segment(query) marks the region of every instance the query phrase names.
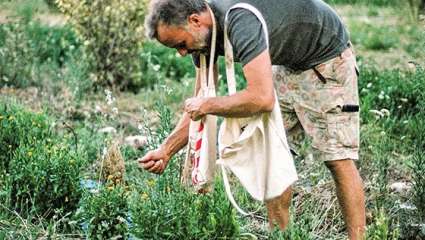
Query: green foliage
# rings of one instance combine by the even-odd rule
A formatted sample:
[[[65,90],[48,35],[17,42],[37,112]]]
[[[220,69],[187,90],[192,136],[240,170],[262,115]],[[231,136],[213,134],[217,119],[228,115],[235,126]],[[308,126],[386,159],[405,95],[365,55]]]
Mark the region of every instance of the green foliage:
[[[142,0],[124,0],[114,1],[110,0],[106,1],[102,0],[87,1],[71,0],[57,0],[60,10],[67,15],[77,34],[81,38],[84,43],[87,56],[90,60],[91,70],[92,71],[91,78],[97,86],[112,86],[118,89],[128,89],[137,88],[144,85],[141,79],[140,66],[137,60],[141,43],[143,30],[142,26],[145,9],[145,2]]]
[[[361,69],[360,81],[359,82],[360,96],[362,107],[362,116],[370,116],[363,119],[367,120],[374,116],[368,112],[373,109],[375,110],[388,109],[391,115],[401,120],[401,119],[416,115],[425,114],[425,86],[423,83],[425,80],[425,70],[419,67],[415,72],[409,72],[398,70],[381,71],[372,67],[366,67]]]
[[[176,155],[170,161],[167,168],[163,174],[157,177],[145,171],[142,172],[138,169],[134,169],[130,164],[127,174],[135,176],[127,181],[133,190],[129,202],[131,221],[131,226],[130,231],[135,237],[143,239],[233,239],[238,236],[239,230],[239,225],[236,220],[236,216],[235,211],[226,197],[222,184],[216,184],[214,192],[204,195],[196,194],[185,188],[180,183],[180,177],[182,158],[180,155]],[[143,130],[143,134],[148,137],[148,150],[156,148],[169,134],[173,128],[172,123],[172,116],[170,110],[160,99],[157,103],[155,108],[158,114],[159,121],[157,126],[154,129],[146,126]],[[130,157],[133,153],[126,151],[126,156]],[[144,155],[139,153],[139,157]],[[127,161],[132,162],[129,158]]]
[[[51,130],[52,121],[42,114],[34,114],[12,104],[2,103],[0,107],[0,138],[1,146],[0,169],[4,177],[0,178],[2,183],[0,190],[3,198],[10,208],[25,216],[35,214],[43,217],[50,218],[59,212],[67,213],[75,209],[80,196],[79,183],[80,168],[83,161],[78,155]]]
[[[141,189],[140,193],[135,193],[132,197],[132,201],[130,205],[133,225],[132,232],[135,236],[144,239],[152,239],[154,238],[167,239],[233,239],[238,235],[239,229],[237,221],[236,223],[235,211],[229,202],[226,196],[222,185],[217,185],[213,193],[205,195],[199,195],[188,192],[177,183],[179,179],[174,179],[174,183],[167,182],[167,186],[161,188],[161,184],[153,180],[149,182]]]
[[[398,45],[400,41],[397,33],[394,27],[390,27],[376,26],[372,24],[362,24],[354,23],[350,25],[350,31],[352,32],[351,37],[352,42],[357,45],[360,45],[367,49],[372,50],[388,50]]]
[[[293,220],[293,217],[291,218],[286,230],[282,232],[278,227],[279,226],[275,226],[275,229],[269,233],[269,239],[274,240],[288,239],[293,240],[309,240],[316,239],[312,236],[311,227],[311,221],[310,217],[306,216],[305,217],[301,217],[296,219],[297,220]]]
[[[4,42],[0,48],[0,86],[11,85],[18,87],[25,87],[36,83],[36,81],[32,81],[35,77],[38,68],[37,61],[37,56],[34,50],[30,46],[28,37],[25,31],[25,26],[21,23],[15,23],[13,24],[9,24],[2,27],[2,36],[5,36],[3,40]]]
[[[411,165],[413,185],[413,199],[414,203],[417,208],[417,214],[419,222],[425,222],[425,178],[424,174],[425,170],[425,155],[423,151],[418,150],[413,157],[413,160]],[[422,144],[422,149],[424,147]]]
[[[170,78],[173,80],[180,82],[182,78],[187,77],[194,77],[195,73],[191,57],[181,57],[177,54],[176,50],[168,48],[157,43],[148,41],[144,43],[140,58],[141,69],[143,73],[142,77],[143,81],[146,85],[144,86],[153,86],[154,84],[159,82],[160,78]]]
[[[80,196],[79,181],[80,163],[77,156],[63,146],[37,141],[28,146],[20,146],[14,154],[9,169],[10,177],[7,182],[10,188],[10,203],[12,208],[24,215],[29,213],[39,215],[48,218],[52,217],[58,210],[67,213],[75,210]]]
[[[56,0],[44,0],[44,1],[50,8],[55,10],[57,9]]]
[[[44,26],[36,21],[28,21],[21,19],[17,19],[17,21],[8,23],[0,26],[0,86],[12,86],[20,88],[31,86],[42,86],[43,81],[47,78],[54,79],[59,67],[62,66],[67,59],[75,50],[79,45],[72,31],[68,27],[58,28],[52,28]],[[54,70],[46,72],[46,68]]]
[[[108,186],[100,187],[99,192],[93,193],[89,192],[85,192],[81,201],[81,206],[77,214],[78,218],[86,225],[86,234],[89,239],[113,239],[111,238],[121,239],[126,238],[128,227],[127,219],[128,209],[126,192],[122,186]]]
[[[380,240],[384,239],[389,240],[394,240],[399,239],[399,233],[397,229],[394,225],[395,225],[394,221],[390,219],[386,213],[386,211],[382,209],[374,211],[377,216],[376,215],[374,222],[367,227],[366,239],[376,240]]]

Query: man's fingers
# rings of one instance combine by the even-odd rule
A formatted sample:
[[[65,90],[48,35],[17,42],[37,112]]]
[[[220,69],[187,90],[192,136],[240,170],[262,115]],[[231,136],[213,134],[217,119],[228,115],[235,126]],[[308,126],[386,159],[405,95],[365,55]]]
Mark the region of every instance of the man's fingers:
[[[155,165],[155,161],[151,161],[147,162],[141,163],[142,167],[147,170],[150,168]]]
[[[152,152],[148,152],[146,155],[139,159],[138,160],[139,163],[144,163],[148,162],[152,160],[152,154],[153,156]]]
[[[148,169],[148,171],[156,173],[157,171],[161,169],[162,165],[162,160],[158,160],[160,161],[156,161],[153,166]]]

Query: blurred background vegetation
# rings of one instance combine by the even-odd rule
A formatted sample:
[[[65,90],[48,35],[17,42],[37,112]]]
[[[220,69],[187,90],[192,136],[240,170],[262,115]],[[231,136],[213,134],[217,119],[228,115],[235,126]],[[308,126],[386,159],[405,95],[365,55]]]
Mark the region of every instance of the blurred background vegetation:
[[[147,2],[143,0],[96,0],[88,1],[66,0],[0,0],[0,239],[65,238],[198,239],[267,239],[346,239],[342,218],[334,191],[333,181],[324,165],[312,160],[308,140],[296,162],[300,177],[293,200],[291,225],[285,233],[267,232],[267,224],[262,217],[244,217],[237,215],[227,200],[219,178],[213,193],[205,196],[196,195],[179,185],[179,176],[183,153],[175,157],[163,176],[155,176],[137,169],[136,159],[157,146],[169,134],[181,113],[181,103],[193,93],[194,70],[190,58],[179,58],[177,52],[143,38],[143,21]],[[359,88],[361,99],[361,160],[357,162],[365,183],[367,198],[368,239],[425,239],[425,233],[425,126],[425,29],[423,0],[329,0],[349,29],[360,68]],[[124,182],[118,183],[101,174],[105,157],[111,144],[116,141],[124,142],[127,136],[143,136],[146,142],[142,148],[136,149],[124,144],[121,149],[126,169]],[[263,217],[266,213],[264,206],[252,200],[234,180],[236,198],[241,205]],[[245,87],[241,67],[237,66],[238,89]],[[218,92],[225,94],[225,85],[222,80]],[[221,58],[221,80],[224,75],[224,66]]]

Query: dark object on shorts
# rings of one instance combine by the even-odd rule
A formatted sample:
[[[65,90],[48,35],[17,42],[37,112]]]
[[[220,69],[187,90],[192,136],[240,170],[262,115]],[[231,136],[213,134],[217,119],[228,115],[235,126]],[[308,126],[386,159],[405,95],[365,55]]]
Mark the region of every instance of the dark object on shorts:
[[[355,105],[347,104],[348,105],[343,105],[342,108],[342,110],[340,111],[345,112],[358,112],[359,110],[359,105]]]

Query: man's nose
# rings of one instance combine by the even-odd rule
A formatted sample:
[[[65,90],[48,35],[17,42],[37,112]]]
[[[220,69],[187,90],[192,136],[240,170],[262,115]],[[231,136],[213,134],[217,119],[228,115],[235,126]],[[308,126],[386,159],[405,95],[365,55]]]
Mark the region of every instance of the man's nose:
[[[187,49],[179,49],[177,50],[180,55],[183,56],[187,55],[188,52]]]

